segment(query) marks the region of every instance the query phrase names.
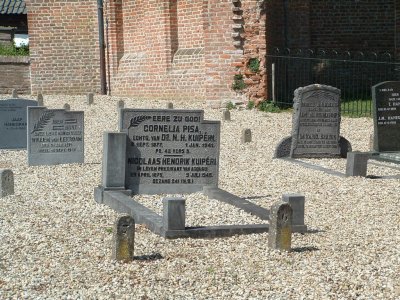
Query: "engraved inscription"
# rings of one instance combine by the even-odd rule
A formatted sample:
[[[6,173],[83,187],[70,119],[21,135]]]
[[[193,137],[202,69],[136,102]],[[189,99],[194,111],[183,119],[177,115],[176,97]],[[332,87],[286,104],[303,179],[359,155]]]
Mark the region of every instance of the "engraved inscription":
[[[217,185],[218,179],[219,122],[203,121],[203,111],[157,110],[139,110],[123,109],[120,127],[122,130],[126,129],[129,137],[129,143],[127,153],[127,184],[130,189],[141,191],[141,187],[146,186],[144,190],[150,192],[164,192],[161,186],[170,185],[180,186],[180,191],[193,192],[192,185],[202,186],[207,185]]]

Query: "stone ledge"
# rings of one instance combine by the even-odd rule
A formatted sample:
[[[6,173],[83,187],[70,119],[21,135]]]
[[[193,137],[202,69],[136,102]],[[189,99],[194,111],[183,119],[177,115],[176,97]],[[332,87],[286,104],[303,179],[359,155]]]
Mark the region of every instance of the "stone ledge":
[[[30,57],[28,56],[6,56],[0,55],[0,64],[5,63],[10,63],[25,64],[29,64],[30,62]]]

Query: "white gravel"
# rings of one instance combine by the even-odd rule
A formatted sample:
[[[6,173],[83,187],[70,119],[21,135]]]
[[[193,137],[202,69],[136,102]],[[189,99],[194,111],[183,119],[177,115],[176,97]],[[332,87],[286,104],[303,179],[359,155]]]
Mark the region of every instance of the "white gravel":
[[[95,105],[86,105],[86,96],[44,96],[44,103],[50,108],[62,108],[65,102],[71,104],[71,110],[85,110],[85,164],[27,167],[27,151],[0,150],[0,168],[11,168],[15,176],[15,194],[0,199],[0,299],[400,299],[400,187],[398,179],[341,178],[285,161],[272,159],[275,147],[281,139],[289,135],[291,130],[291,113],[271,114],[253,110],[231,111],[232,122],[221,122],[220,187],[239,196],[248,197],[251,201],[267,208],[285,193],[301,193],[306,196],[305,221],[312,233],[294,234],[292,240],[292,253],[281,253],[267,248],[267,233],[216,239],[188,239],[166,240],[150,232],[143,225],[136,225],[135,252],[137,259],[129,264],[118,263],[111,260],[112,227],[117,215],[113,210],[94,202],[92,189],[100,183],[103,131],[115,131],[118,123],[117,102],[122,99],[129,108],[165,108],[166,101],[150,102],[118,97],[95,96]],[[187,195],[188,225],[246,224],[261,223],[259,219],[199,194]],[[366,118],[354,119],[343,118],[340,133],[351,142],[354,150],[368,151],[373,120]],[[222,120],[222,112],[208,108],[204,102],[174,102],[174,108],[205,109],[205,119]],[[380,163],[368,166],[368,175],[400,175],[400,165]],[[304,161],[341,172],[345,171],[345,159],[308,159]],[[161,197],[145,196],[137,198],[159,213],[161,208]],[[252,128],[253,142],[241,145],[240,136],[243,128]]]

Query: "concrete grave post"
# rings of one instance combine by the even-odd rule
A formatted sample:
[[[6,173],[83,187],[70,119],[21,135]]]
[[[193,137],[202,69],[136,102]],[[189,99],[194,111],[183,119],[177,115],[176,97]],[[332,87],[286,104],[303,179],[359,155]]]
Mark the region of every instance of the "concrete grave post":
[[[304,195],[298,194],[283,194],[282,196],[282,200],[284,203],[288,203],[291,207],[293,211],[292,220],[292,226],[304,226],[304,217],[305,203],[305,199]]]
[[[127,262],[133,260],[134,254],[134,249],[135,227],[135,221],[131,216],[125,215],[123,216],[119,216],[116,221],[114,225],[113,232],[113,238],[112,259],[119,261],[123,261]]]
[[[67,103],[65,103],[63,107],[64,110],[66,111],[70,111],[70,105]]]
[[[163,224],[165,230],[185,230],[185,199],[181,198],[163,198]]]
[[[231,121],[231,115],[229,110],[224,110],[223,113],[223,120],[226,121]]]
[[[242,132],[242,134],[241,139],[242,143],[248,143],[252,141],[252,134],[250,129],[244,129]]]
[[[13,89],[12,92],[12,98],[18,98],[18,94],[16,89]]]
[[[44,99],[42,94],[40,92],[37,96],[37,100],[38,104],[36,105],[40,106],[44,106]]]
[[[123,109],[125,105],[124,101],[123,100],[119,100],[117,104],[117,108],[119,109]]]
[[[168,102],[166,106],[167,109],[173,109],[173,104],[174,103]]]
[[[94,101],[94,94],[92,93],[88,93],[87,96],[87,103],[88,105],[92,105]]]
[[[364,153],[356,151],[354,152],[349,152],[347,157],[346,172],[346,176],[360,176],[365,177],[367,174],[367,166],[370,155],[369,153]]]
[[[12,170],[8,169],[0,169],[0,198],[3,197],[14,194],[14,178]]]
[[[102,186],[106,189],[114,188],[115,189],[125,189],[125,175],[126,153],[127,137],[126,133],[110,132],[105,132],[103,136],[103,153],[102,176]]]
[[[291,247],[292,222],[293,212],[291,206],[287,203],[281,202],[271,205],[269,226],[268,241],[268,246],[273,249],[279,250],[290,251]]]

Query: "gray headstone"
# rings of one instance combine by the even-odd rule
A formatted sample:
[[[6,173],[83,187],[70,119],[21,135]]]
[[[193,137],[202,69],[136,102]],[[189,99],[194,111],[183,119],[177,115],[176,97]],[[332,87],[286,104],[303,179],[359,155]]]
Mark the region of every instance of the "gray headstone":
[[[383,82],[372,87],[373,110],[374,130],[374,150],[380,152],[391,151],[393,152],[400,151],[400,81],[391,81],[389,82]]]
[[[173,104],[174,103],[168,102],[166,106],[167,109],[173,109]]]
[[[88,105],[92,105],[94,102],[94,94],[92,93],[88,93],[87,96],[87,103]]]
[[[242,131],[241,142],[244,143],[248,143],[252,141],[252,134],[250,129],[243,129]]]
[[[127,137],[126,133],[121,133],[105,132],[103,136],[103,150],[102,173],[102,186],[107,189],[113,188],[116,189],[125,189],[125,175],[126,153]]]
[[[119,100],[117,104],[117,108],[122,109],[124,108],[125,104],[123,100]]]
[[[231,115],[229,110],[224,110],[223,113],[223,120],[226,121],[231,121]]]
[[[300,194],[283,194],[282,197],[282,201],[289,204],[291,207],[293,211],[292,222],[292,226],[299,225],[305,225],[304,222],[305,199],[305,196]]]
[[[0,169],[0,198],[3,197],[14,194],[14,178],[12,170],[6,169]]]
[[[12,92],[12,98],[18,98],[18,94],[16,89],[13,89]]]
[[[113,238],[112,259],[119,261],[129,262],[129,261],[133,260],[134,256],[134,249],[135,227],[135,223],[134,219],[130,216],[119,216],[116,221],[114,225],[113,232]]]
[[[70,163],[84,163],[84,111],[73,111],[71,112],[60,109],[48,109],[44,107],[28,107],[28,165],[50,165]]]
[[[0,100],[0,149],[26,149],[27,145],[27,106],[37,106],[37,102],[32,100],[22,99],[9,99],[7,100]]]
[[[200,110],[166,110],[144,109],[122,109],[120,115],[120,130],[128,134],[126,177],[126,188],[137,194],[182,193],[190,193],[200,191],[206,186],[218,186],[219,151],[220,137],[220,121],[203,121],[204,112]]]
[[[290,156],[295,158],[298,157],[314,158],[323,157],[341,157],[342,152],[339,144],[340,136],[340,123],[341,119],[340,106],[340,90],[330,86],[315,84],[296,89],[295,93],[293,118],[292,139],[291,152]]]
[[[349,152],[347,156],[346,172],[346,176],[358,176],[365,177],[367,174],[367,165],[370,155],[369,153],[355,152]]]
[[[40,92],[37,96],[37,100],[38,104],[36,105],[40,106],[44,106],[44,101],[43,96]]]
[[[185,199],[181,198],[163,198],[163,224],[165,230],[185,230]]]
[[[279,250],[290,251],[291,249],[292,220],[292,216],[293,212],[291,206],[287,203],[282,202],[278,202],[271,206],[270,215],[269,225],[268,240],[268,246],[273,249]]]
[[[70,105],[67,103],[65,103],[63,107],[64,110],[66,111],[70,111]]]

